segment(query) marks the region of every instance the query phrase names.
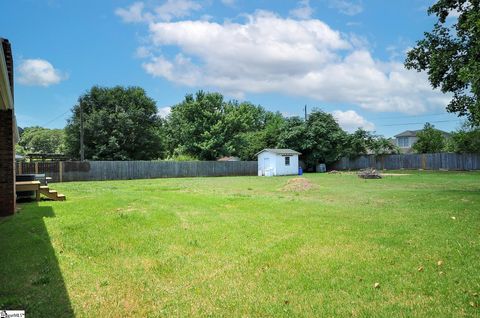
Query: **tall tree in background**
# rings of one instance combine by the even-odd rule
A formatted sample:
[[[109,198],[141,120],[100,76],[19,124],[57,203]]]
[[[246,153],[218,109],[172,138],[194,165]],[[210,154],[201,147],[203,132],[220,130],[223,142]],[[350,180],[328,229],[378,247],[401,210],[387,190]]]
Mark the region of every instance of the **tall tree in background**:
[[[467,124],[455,132],[453,132],[447,143],[447,150],[451,152],[464,153],[480,153],[480,127],[472,127]]]
[[[365,130],[359,127],[354,133],[348,135],[347,140],[347,144],[345,148],[345,155],[352,158],[362,155],[369,154],[381,155],[390,154],[394,154],[399,153],[399,149],[390,141],[382,136],[376,135],[373,133]]]
[[[443,93],[453,93],[453,97],[446,110],[457,113],[461,116],[467,116],[473,125],[480,125],[480,0],[440,0],[430,8],[427,13],[436,15],[438,20],[431,32],[425,33],[425,38],[417,42],[416,47],[409,51],[405,64],[407,68],[419,71],[427,71],[431,83],[434,88],[440,88]]]
[[[291,148],[302,153],[301,157],[308,167],[314,167],[319,163],[332,163],[339,159],[343,156],[346,144],[348,134],[340,127],[331,114],[325,112],[317,109],[314,109],[306,121],[298,117],[288,118],[279,137],[278,146],[284,148]]]
[[[286,119],[278,112],[265,111],[262,118],[262,125],[261,129],[253,131],[249,131],[241,134],[242,143],[239,148],[237,155],[244,160],[257,160],[255,154],[266,148],[276,148],[279,141],[279,137],[281,133],[285,129]]]
[[[248,102],[229,102],[224,120],[224,125],[227,139],[226,144],[227,151],[226,155],[234,155],[246,160],[256,160],[255,154],[265,148],[273,148],[277,143],[278,135],[285,120],[280,113],[274,113],[267,111],[262,106],[256,106]]]
[[[222,120],[226,110],[226,105],[221,94],[215,93],[207,93],[200,91],[194,96],[189,93],[181,103],[172,107],[171,112],[167,118],[166,128],[168,137],[167,142],[167,146],[170,156],[186,155],[203,160],[214,160],[225,153],[225,139],[222,133]]]
[[[63,129],[51,129],[35,126],[37,127],[28,127],[23,129],[21,133],[20,139],[18,143],[17,152],[24,154],[34,153],[53,154],[61,154],[65,152],[65,134]]]
[[[429,123],[426,123],[422,131],[416,134],[418,139],[412,147],[416,152],[421,153],[435,153],[443,151],[445,146],[445,139],[441,131],[434,128],[434,126]]]
[[[319,163],[325,163],[329,164],[338,160],[343,156],[346,143],[347,134],[340,126],[331,114],[317,109],[314,109],[309,115],[306,122],[307,126],[308,145],[309,145],[308,151],[305,152],[305,161],[307,165],[315,165]]]
[[[94,86],[88,92],[81,96],[72,111],[73,115],[68,121],[66,128],[66,143],[69,154],[75,158],[79,158],[80,144],[80,106],[83,110],[85,158],[93,160],[145,160],[158,159],[162,154],[161,122],[157,114],[157,109],[155,101],[148,97],[143,89],[138,87],[130,87],[126,88],[120,86],[109,88]]]
[[[263,107],[254,105],[248,102],[242,102],[232,101],[226,102],[221,94],[199,91],[194,95],[187,95],[181,103],[173,106],[170,114],[166,119],[167,146],[170,157],[186,156],[194,159],[207,160],[214,160],[220,157],[230,155],[238,156],[244,159],[254,159],[254,154],[269,145],[276,143],[276,139],[272,142],[272,134],[278,135],[278,131],[274,131],[275,123],[283,122],[283,117],[266,111]]]

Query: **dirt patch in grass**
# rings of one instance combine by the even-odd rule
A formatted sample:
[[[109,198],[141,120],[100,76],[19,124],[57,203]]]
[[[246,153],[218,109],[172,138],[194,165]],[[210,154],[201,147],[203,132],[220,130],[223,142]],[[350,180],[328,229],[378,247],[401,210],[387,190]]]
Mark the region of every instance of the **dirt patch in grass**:
[[[288,192],[289,191],[299,192],[302,191],[307,191],[314,187],[314,184],[310,182],[310,181],[304,178],[293,178],[288,180],[285,186],[283,186],[282,191]]]

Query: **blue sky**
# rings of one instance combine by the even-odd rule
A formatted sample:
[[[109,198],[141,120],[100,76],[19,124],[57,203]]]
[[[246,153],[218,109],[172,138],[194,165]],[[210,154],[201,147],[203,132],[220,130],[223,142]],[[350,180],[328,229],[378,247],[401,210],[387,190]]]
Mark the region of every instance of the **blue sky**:
[[[426,120],[432,122],[440,129],[455,130],[462,121],[444,110],[449,97],[431,89],[424,74],[404,70],[402,65],[406,51],[432,27],[434,19],[426,15],[426,8],[432,4],[432,0],[311,0],[289,1],[205,0],[117,1],[17,0],[0,2],[0,10],[5,18],[0,20],[0,36],[12,41],[15,63],[15,105],[19,126],[39,125],[54,128],[63,127],[77,98],[92,86],[134,85],[143,87],[156,102],[162,114],[168,113],[168,107],[180,102],[186,93],[193,93],[199,89],[222,92],[229,99],[247,100],[286,115],[300,115],[305,104],[310,108],[317,107],[333,113],[344,128],[352,130],[358,125],[389,137],[407,129],[419,129]]]

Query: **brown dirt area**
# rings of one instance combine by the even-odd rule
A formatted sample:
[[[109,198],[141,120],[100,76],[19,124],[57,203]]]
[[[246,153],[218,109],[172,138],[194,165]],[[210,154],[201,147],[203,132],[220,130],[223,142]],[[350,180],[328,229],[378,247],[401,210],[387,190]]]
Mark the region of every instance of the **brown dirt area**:
[[[308,180],[304,178],[293,178],[288,180],[286,184],[282,189],[282,191],[307,191],[311,189],[311,188],[315,186]]]

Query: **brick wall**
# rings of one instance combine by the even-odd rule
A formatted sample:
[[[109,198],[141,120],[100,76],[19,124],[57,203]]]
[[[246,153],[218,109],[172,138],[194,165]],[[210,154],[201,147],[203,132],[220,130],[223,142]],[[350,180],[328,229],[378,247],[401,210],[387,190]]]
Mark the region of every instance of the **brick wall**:
[[[0,110],[0,217],[10,215],[15,212],[15,158],[14,141],[13,110]]]

